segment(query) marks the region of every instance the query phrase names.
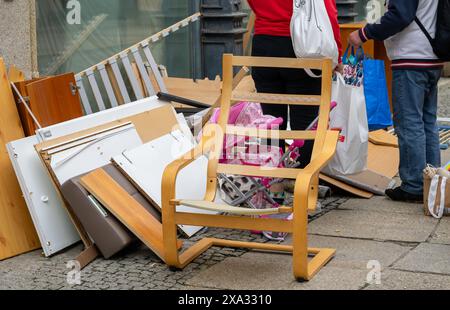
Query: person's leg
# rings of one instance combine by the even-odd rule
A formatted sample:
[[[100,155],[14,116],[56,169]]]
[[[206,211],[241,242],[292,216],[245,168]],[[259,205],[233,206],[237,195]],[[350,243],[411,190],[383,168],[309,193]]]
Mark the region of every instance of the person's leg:
[[[441,156],[440,149],[439,132],[437,124],[437,115],[438,93],[438,82],[440,78],[441,74],[441,70],[431,70],[428,72],[429,76],[429,81],[428,92],[426,93],[424,106],[423,113],[423,119],[425,127],[426,143],[426,163],[437,167],[441,166]]]
[[[266,68],[254,67],[252,70],[252,76],[258,93],[284,93],[285,88],[280,76],[279,69],[275,68]],[[253,40],[252,56],[263,57],[277,57],[273,47],[279,46],[276,41],[280,39],[278,38],[270,36],[255,36]],[[270,104],[262,104],[262,109],[264,114],[283,118],[284,121],[282,125],[279,129],[284,130],[286,129],[288,118],[288,108],[286,105]],[[275,145],[284,146],[284,141],[267,141]]]
[[[423,170],[426,165],[426,138],[424,120],[424,110],[425,98],[428,92],[429,79],[426,71],[402,70],[394,70],[393,75],[393,95],[394,121],[395,129],[399,139],[400,157],[400,177],[402,181],[401,190],[411,195],[421,196],[423,192]]]
[[[312,78],[306,74],[305,70],[282,70],[282,77],[286,84],[286,89],[285,93],[289,94],[312,95],[321,95],[321,78]],[[290,124],[292,130],[306,130],[318,116],[319,108],[315,106],[306,106],[290,105]],[[310,163],[314,145],[314,141],[306,141],[304,146],[301,151],[300,163],[301,161],[300,169],[305,167]]]

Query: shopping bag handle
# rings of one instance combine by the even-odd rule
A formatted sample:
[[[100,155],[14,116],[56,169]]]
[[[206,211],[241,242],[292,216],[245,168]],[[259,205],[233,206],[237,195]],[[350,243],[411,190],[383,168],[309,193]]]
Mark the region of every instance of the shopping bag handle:
[[[350,65],[354,66],[360,61],[365,59],[365,54],[364,50],[361,46],[355,51],[354,45],[349,44],[348,45],[342,59],[344,65]],[[352,56],[351,59],[349,56]],[[350,55],[349,54],[350,51]]]

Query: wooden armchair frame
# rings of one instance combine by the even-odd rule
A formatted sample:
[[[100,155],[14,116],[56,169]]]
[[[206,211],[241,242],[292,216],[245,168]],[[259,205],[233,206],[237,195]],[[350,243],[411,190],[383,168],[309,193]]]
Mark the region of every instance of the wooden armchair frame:
[[[332,78],[332,61],[328,59],[297,59],[250,57],[241,57],[225,54],[223,58],[223,88],[220,119],[218,125],[207,125],[204,129],[203,139],[197,148],[175,161],[166,168],[162,182],[162,207],[164,254],[166,263],[173,269],[183,269],[204,251],[213,246],[231,247],[284,252],[291,252],[293,256],[293,274],[298,281],[308,281],[335,255],[335,249],[308,248],[307,235],[308,211],[315,210],[318,194],[319,172],[331,160],[335,153],[339,132],[328,130],[328,125],[330,110]],[[268,168],[219,164],[225,134],[248,135],[265,138],[273,137],[274,131],[264,130],[251,131],[247,128],[240,128],[228,125],[229,112],[233,103],[242,100],[265,103],[307,105],[319,106],[319,121],[317,131],[276,131],[278,139],[288,139],[315,140],[311,163],[304,169]],[[278,213],[293,213],[293,221],[288,221],[269,218],[257,218],[250,216],[248,212],[238,212],[244,208],[234,208],[214,204],[218,173],[253,176],[260,176],[295,179],[294,208],[280,207]],[[238,93],[232,91],[233,67],[263,67],[309,69],[322,70],[322,96]],[[263,230],[293,233],[293,245],[279,245],[244,242],[210,238],[204,238],[180,254],[177,244],[177,228],[179,224],[246,230]],[[198,202],[175,200],[175,186],[178,173],[202,154],[209,154],[210,159],[207,174],[207,188],[204,200]],[[217,211],[235,215],[213,215],[182,213],[176,211],[177,205],[187,205],[209,210],[216,208]],[[309,255],[315,256],[309,261]]]

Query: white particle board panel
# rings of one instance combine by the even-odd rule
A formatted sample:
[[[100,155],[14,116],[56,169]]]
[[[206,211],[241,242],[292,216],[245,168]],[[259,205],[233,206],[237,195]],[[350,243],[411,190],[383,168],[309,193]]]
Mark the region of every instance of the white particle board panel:
[[[51,156],[51,160],[50,165],[59,183],[63,184],[72,178],[89,172],[104,166],[111,162],[112,157],[119,155],[126,150],[135,148],[143,144],[133,124],[127,124],[124,126],[118,126],[94,135],[74,140],[69,143],[62,144],[62,146],[57,146],[45,151]]]
[[[184,154],[193,149],[192,135],[182,133],[178,130],[170,134],[145,144],[137,148],[128,150],[119,155],[114,157],[113,160],[128,177],[152,200],[155,205],[161,207],[161,182],[165,168],[172,162]],[[207,170],[208,161],[207,157],[202,156],[186,167],[181,171],[177,179],[176,186],[176,199],[182,199],[203,200],[206,192]],[[180,229],[189,237],[200,231],[202,227],[179,225]],[[218,214],[184,206],[180,206],[176,209],[180,212],[184,212],[208,214]]]
[[[16,174],[24,197],[42,246],[45,256],[51,256],[81,240],[65,208],[63,203],[35,149],[33,146],[39,142],[36,136],[32,136],[27,138],[12,142],[7,145],[8,152]]]
[[[37,130],[36,133],[40,143],[42,142],[54,139],[68,135],[84,130],[105,124],[127,117],[148,111],[162,106],[168,104],[167,102],[161,101],[155,96],[147,98],[131,103],[130,103],[96,113],[88,115],[72,120],[44,128]]]

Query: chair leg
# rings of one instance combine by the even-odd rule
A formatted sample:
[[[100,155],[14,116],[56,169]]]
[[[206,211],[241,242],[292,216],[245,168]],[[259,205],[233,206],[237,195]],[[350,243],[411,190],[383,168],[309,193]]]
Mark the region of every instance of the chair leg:
[[[307,234],[308,214],[307,210],[308,200],[307,195],[294,199],[293,238],[293,267],[294,277],[299,281],[306,281],[310,280],[308,270],[308,257]]]
[[[177,227],[175,220],[175,206],[168,203],[166,204],[163,203],[162,213],[163,221],[163,233],[164,253],[165,261],[167,265],[171,268],[180,268],[179,254],[178,250]]]

